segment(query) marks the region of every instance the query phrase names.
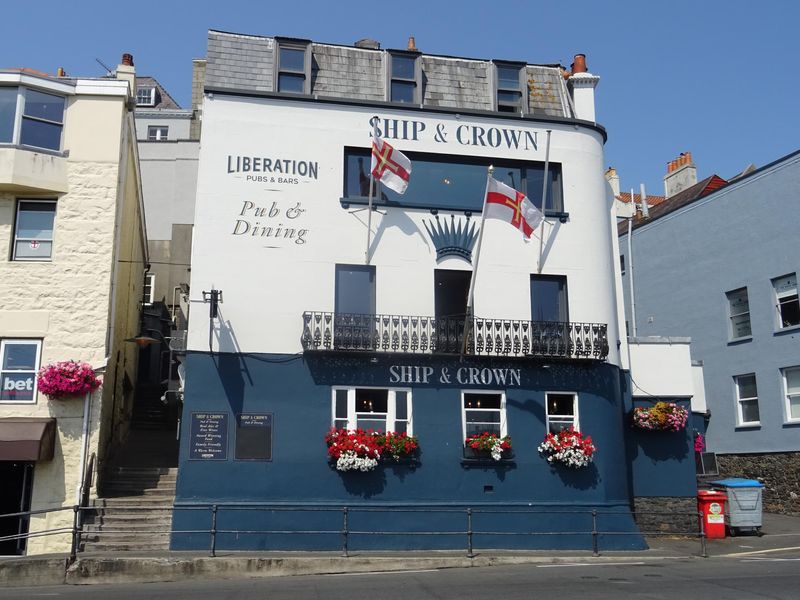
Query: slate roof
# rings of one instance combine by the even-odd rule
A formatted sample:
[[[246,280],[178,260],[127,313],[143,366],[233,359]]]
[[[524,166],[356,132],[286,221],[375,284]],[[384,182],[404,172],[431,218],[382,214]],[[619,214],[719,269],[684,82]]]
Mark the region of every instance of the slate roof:
[[[312,60],[311,75],[311,95],[315,97],[374,102],[386,101],[386,62],[390,55],[388,50],[300,41],[311,45]],[[280,38],[208,30],[206,89],[213,91],[269,93],[274,92],[275,47]],[[423,105],[441,108],[491,110],[494,95],[492,61],[488,60],[421,54]],[[560,65],[519,64],[525,67],[524,77],[527,85],[527,114],[574,118]]]
[[[696,201],[727,185],[727,181],[716,175],[712,175],[692,186],[666,199],[657,205],[651,207],[649,211],[649,218],[645,219],[638,213],[632,225],[633,229],[640,227]],[[628,226],[626,221],[619,221],[618,226],[618,234],[623,235],[627,233]],[[648,203],[650,198],[648,195]]]

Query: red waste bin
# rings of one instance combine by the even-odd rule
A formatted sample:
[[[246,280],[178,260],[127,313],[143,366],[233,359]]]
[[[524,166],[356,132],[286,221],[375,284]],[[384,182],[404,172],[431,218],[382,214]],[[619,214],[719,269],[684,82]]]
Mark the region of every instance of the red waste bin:
[[[724,538],[726,534],[725,521],[725,503],[728,497],[725,493],[715,490],[699,490],[697,498],[698,502],[698,509],[702,514],[704,530],[707,538],[712,539],[720,539]]]

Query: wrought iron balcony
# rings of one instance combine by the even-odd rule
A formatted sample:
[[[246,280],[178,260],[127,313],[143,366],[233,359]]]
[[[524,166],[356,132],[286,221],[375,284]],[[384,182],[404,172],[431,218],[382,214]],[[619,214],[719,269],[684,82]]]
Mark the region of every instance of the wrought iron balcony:
[[[462,352],[465,319],[398,315],[338,314],[327,312],[304,312],[303,317],[303,331],[301,341],[304,351],[327,351],[429,354],[458,354]],[[606,360],[609,349],[606,324],[569,322],[545,322],[497,319],[473,318],[466,346],[466,354],[474,356],[559,358]]]

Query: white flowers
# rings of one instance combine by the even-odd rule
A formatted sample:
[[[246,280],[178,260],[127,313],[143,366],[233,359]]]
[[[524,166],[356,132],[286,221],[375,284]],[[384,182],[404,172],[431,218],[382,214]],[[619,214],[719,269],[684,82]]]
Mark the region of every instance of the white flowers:
[[[370,451],[367,456],[358,456],[355,451],[343,451],[340,455],[336,462],[336,469],[340,471],[361,471],[363,472],[370,471],[376,468],[378,464],[379,453],[373,457]],[[365,446],[362,450],[368,450]]]
[[[549,432],[538,448],[539,452],[546,455],[548,463],[560,463],[572,468],[582,468],[588,466],[592,462],[594,453],[596,449],[590,436],[585,437],[579,432],[571,427],[564,429],[555,434]]]
[[[501,460],[503,451],[502,442],[498,437],[494,442],[490,450],[491,456],[493,460],[497,461]]]

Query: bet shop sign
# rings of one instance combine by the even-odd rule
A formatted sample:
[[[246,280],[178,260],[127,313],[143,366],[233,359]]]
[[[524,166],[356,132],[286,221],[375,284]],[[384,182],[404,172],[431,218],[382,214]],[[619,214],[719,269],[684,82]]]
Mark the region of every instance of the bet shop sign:
[[[35,374],[25,374],[13,375],[7,374],[2,376],[2,383],[0,391],[0,400],[5,401],[15,401],[20,402],[33,401],[34,397],[35,383]]]

